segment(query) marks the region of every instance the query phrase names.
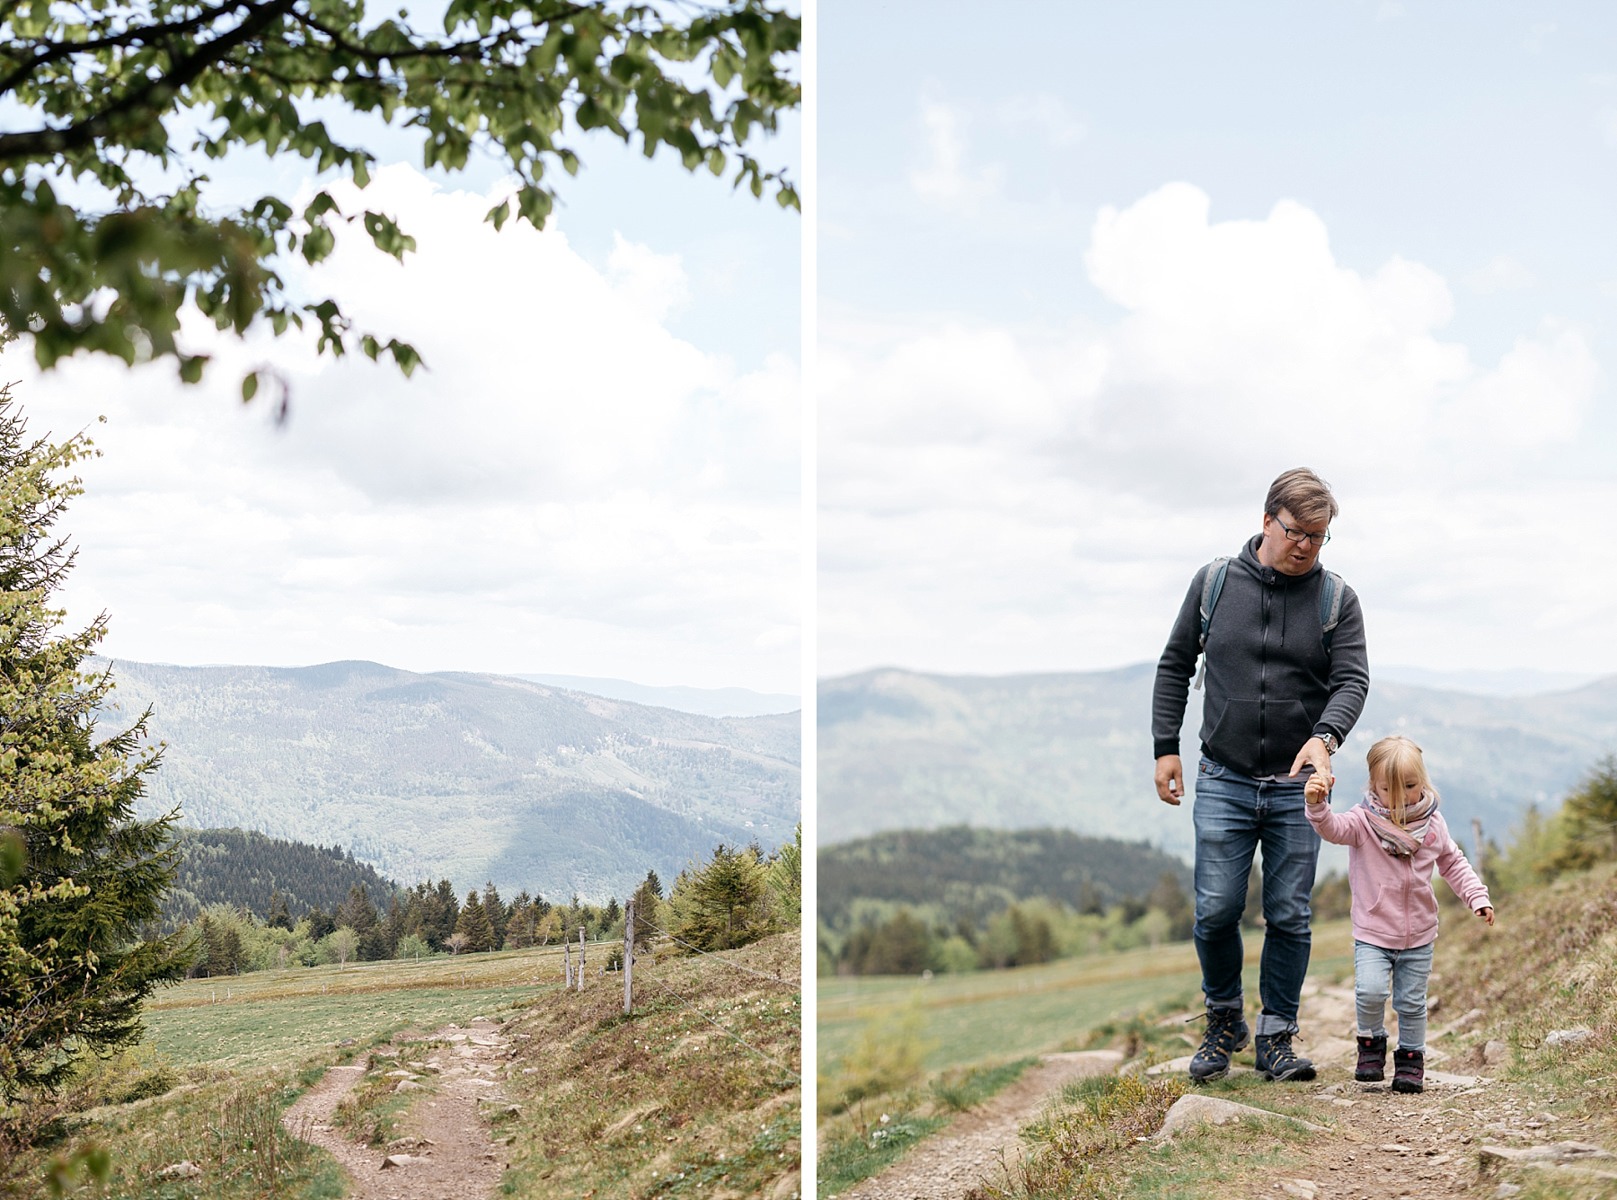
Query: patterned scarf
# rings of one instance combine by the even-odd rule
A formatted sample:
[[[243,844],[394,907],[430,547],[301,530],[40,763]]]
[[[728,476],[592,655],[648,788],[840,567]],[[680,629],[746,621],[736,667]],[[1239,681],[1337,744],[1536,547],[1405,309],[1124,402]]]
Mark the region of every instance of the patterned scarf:
[[[1438,809],[1438,796],[1429,789],[1423,791],[1420,801],[1406,807],[1406,823],[1401,826],[1394,820],[1391,811],[1382,805],[1372,788],[1367,788],[1362,803],[1371,825],[1384,849],[1395,857],[1410,858],[1423,845],[1430,817]]]

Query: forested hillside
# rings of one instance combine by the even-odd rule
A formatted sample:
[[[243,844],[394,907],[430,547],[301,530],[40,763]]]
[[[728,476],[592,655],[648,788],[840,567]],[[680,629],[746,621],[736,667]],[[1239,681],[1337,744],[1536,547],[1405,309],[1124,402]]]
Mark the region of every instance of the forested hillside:
[[[955,826],[936,830],[899,830],[821,849],[818,858],[818,912],[821,919],[836,927],[845,922],[859,899],[914,905],[939,905],[953,917],[979,923],[1017,901],[1041,897],[1080,911],[1096,912],[1148,895],[1164,874],[1173,875],[1188,892],[1191,874],[1184,861],[1145,844],[1087,837],[1062,829],[1002,831]]]
[[[268,918],[273,898],[279,896],[292,920],[302,918],[312,907],[334,913],[356,885],[365,889],[372,902],[384,909],[398,886],[339,846],[315,846],[238,829],[179,830],[175,840],[181,851],[177,876],[163,904],[166,918],[184,920],[209,905],[222,904]]]
[[[820,850],[818,861],[819,970],[823,973],[912,974],[925,970],[957,971],[1031,964],[1065,956],[1186,938],[1191,934],[1190,873],[1184,861],[1141,843],[1089,838],[1061,829],[1002,831],[957,826],[944,829],[895,831]]]

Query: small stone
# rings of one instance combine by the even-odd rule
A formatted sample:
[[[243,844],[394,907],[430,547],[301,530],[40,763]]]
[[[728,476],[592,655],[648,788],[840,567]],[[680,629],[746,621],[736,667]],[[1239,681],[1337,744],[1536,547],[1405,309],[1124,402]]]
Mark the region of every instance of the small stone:
[[[1499,1185],[1494,1194],[1500,1200],[1518,1195],[1523,1190],[1521,1186],[1512,1183],[1504,1182]]]
[[[1299,1198],[1299,1200],[1315,1200],[1319,1185],[1312,1181],[1300,1179],[1288,1179],[1280,1182],[1279,1187],[1281,1191],[1287,1195]]]
[[[188,1179],[197,1178],[203,1175],[203,1170],[199,1165],[190,1160],[183,1160],[160,1169],[157,1173],[158,1179]]]
[[[1585,1027],[1576,1027],[1568,1029],[1551,1031],[1544,1039],[1544,1044],[1548,1046],[1577,1045],[1587,1042],[1595,1036],[1593,1031]]]
[[[406,1154],[387,1155],[383,1160],[380,1169],[384,1170],[421,1165],[430,1165],[433,1160],[421,1156]]]
[[[411,1079],[401,1079],[392,1090],[396,1093],[415,1092],[426,1090],[423,1086]]]
[[[1489,1040],[1484,1045],[1482,1054],[1484,1063],[1488,1065],[1497,1065],[1507,1060],[1509,1056],[1509,1046],[1501,1040]]]

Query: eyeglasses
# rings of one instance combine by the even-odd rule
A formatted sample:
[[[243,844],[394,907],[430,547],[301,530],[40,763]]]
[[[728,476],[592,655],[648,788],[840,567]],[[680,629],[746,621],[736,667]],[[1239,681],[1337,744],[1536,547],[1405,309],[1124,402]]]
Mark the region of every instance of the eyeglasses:
[[[1276,514],[1270,514],[1273,520],[1279,525],[1288,541],[1300,545],[1311,542],[1314,547],[1321,547],[1330,540],[1331,535],[1328,530],[1321,533],[1311,533],[1299,530],[1295,530],[1288,526]]]

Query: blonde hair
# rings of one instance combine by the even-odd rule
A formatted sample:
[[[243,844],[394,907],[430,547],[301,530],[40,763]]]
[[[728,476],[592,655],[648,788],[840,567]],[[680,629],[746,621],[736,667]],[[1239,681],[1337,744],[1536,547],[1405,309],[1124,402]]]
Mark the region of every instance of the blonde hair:
[[[1412,740],[1402,735],[1390,735],[1375,742],[1366,754],[1372,789],[1378,775],[1388,783],[1391,802],[1390,807],[1393,820],[1400,825],[1406,824],[1406,806],[1402,783],[1410,778],[1418,779],[1424,792],[1438,795],[1425,766],[1421,748]]]
[[[1311,522],[1333,520],[1338,514],[1339,508],[1328,484],[1313,471],[1299,467],[1284,472],[1273,481],[1265,500],[1265,514],[1277,517],[1282,508],[1289,511],[1295,519]]]

